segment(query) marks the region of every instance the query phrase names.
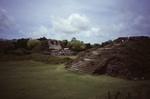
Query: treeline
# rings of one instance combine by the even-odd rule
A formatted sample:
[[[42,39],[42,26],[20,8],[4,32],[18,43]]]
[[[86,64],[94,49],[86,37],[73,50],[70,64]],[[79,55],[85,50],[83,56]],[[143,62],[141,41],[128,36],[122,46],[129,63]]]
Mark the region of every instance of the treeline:
[[[9,40],[0,38],[0,55],[12,54],[17,55],[23,55],[30,54],[32,53],[31,49],[35,47],[39,42],[46,40],[47,40],[44,36],[43,38],[35,39],[27,38],[15,39]],[[37,42],[38,40],[38,43]]]
[[[62,40],[61,42],[61,46],[64,48],[68,48],[72,50],[77,52],[84,51],[88,49],[92,48],[96,47],[94,48],[99,47],[101,46],[98,44],[91,45],[90,43],[85,43],[82,41],[75,39],[77,38],[72,38],[72,40],[70,41],[66,40]],[[97,45],[98,45],[98,46],[97,47]]]
[[[41,37],[43,38],[33,39],[29,38],[13,39],[12,40],[0,39],[0,55],[12,54],[17,55],[23,55],[40,52],[46,48],[43,47],[45,47],[44,45],[46,44],[48,39],[45,37]],[[75,39],[77,38],[72,38],[71,41],[65,40],[60,41],[62,48],[68,48],[78,53],[79,52],[84,51],[88,49],[95,48],[99,48],[104,46],[108,44],[113,41],[108,41],[101,44],[95,44],[85,43],[82,41]]]
[[[69,48],[74,51],[81,52],[79,51],[84,51],[88,49],[94,48],[98,48],[103,47],[113,42],[112,40],[111,40],[104,42],[100,43],[102,44],[94,43],[96,44],[85,43],[82,41],[75,39],[77,38],[72,38],[72,40],[71,41],[63,40],[61,42],[62,47],[64,47],[65,49],[65,47]]]

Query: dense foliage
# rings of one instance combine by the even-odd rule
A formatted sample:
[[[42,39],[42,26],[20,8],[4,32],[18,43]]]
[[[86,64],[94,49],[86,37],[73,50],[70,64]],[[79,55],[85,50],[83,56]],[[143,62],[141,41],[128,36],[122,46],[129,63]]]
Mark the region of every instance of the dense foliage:
[[[3,55],[8,53],[9,51],[14,49],[16,47],[9,41],[0,41],[0,55]]]
[[[23,39],[19,39],[14,41],[12,39],[12,44],[14,44],[15,48],[16,49],[21,48],[28,49],[27,44],[28,40],[30,40],[30,38],[21,38]]]
[[[61,46],[64,48],[67,48],[68,40],[62,40],[61,42]]]
[[[41,42],[39,41],[41,40],[33,39],[31,41],[30,39],[27,43],[28,49],[32,49]]]
[[[71,58],[64,57],[60,57],[48,55],[38,54],[40,53],[34,53],[36,54],[24,55],[19,56],[21,55],[10,55],[0,56],[1,58],[0,57],[0,62],[4,62],[7,61],[5,62],[10,61],[20,61],[27,60],[31,60],[39,62],[41,62],[49,64],[60,64],[65,63],[71,60]]]
[[[85,46],[84,42],[74,39],[72,41],[68,42],[67,46],[71,49],[78,52],[80,51],[84,51],[86,48],[86,44]]]

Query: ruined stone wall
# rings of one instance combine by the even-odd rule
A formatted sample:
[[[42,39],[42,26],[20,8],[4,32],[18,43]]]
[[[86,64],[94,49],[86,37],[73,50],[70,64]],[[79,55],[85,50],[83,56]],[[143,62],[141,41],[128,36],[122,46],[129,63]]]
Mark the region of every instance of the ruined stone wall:
[[[54,40],[47,40],[47,44],[44,44],[48,46],[44,46],[48,48],[46,49],[45,49],[43,53],[48,55],[59,56],[71,56],[76,54],[71,50],[68,49],[70,48],[65,48],[63,49],[61,45],[60,41]]]
[[[52,40],[48,40],[49,49],[59,50],[63,49],[62,48],[60,44],[60,41]]]

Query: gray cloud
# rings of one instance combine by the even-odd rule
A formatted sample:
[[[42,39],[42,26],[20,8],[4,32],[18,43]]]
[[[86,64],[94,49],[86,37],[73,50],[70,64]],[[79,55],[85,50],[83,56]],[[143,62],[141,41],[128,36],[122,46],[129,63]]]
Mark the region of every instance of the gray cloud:
[[[8,15],[7,11],[1,8],[0,9],[0,32],[4,31],[11,28],[16,26],[16,22],[15,22],[14,18]]]
[[[79,33],[83,31],[85,31],[89,29],[89,19],[85,16],[81,16],[80,14],[76,13],[75,13],[71,15],[66,19],[58,17],[60,18],[57,17],[57,18],[52,17],[52,19],[51,17],[52,21],[53,30],[55,33],[59,33],[70,34]]]
[[[20,33],[24,34],[25,36],[34,38],[45,37],[50,37],[49,34],[50,36],[49,30],[50,32],[49,28],[48,28],[45,26],[42,25],[39,27],[38,28],[36,31],[30,32],[24,32],[20,31]]]
[[[150,6],[150,1],[148,0],[129,0],[131,1],[124,0],[120,0],[119,5],[119,20],[120,20],[118,24],[116,24],[116,26],[121,24],[123,27],[123,29],[121,30],[123,33],[127,33],[127,35],[150,35],[150,8],[149,4]]]

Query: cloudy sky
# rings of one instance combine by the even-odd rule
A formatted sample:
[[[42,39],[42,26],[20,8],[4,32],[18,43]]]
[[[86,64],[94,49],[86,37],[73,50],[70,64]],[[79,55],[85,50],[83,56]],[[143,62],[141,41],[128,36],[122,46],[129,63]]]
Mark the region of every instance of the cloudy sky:
[[[150,36],[150,0],[0,0],[0,38],[5,38],[9,39],[18,38],[37,38],[44,37],[54,39],[62,40],[64,39],[71,40],[72,37],[76,37],[76,38],[85,42],[96,43],[100,43],[104,41],[116,39],[117,37],[124,36]]]

